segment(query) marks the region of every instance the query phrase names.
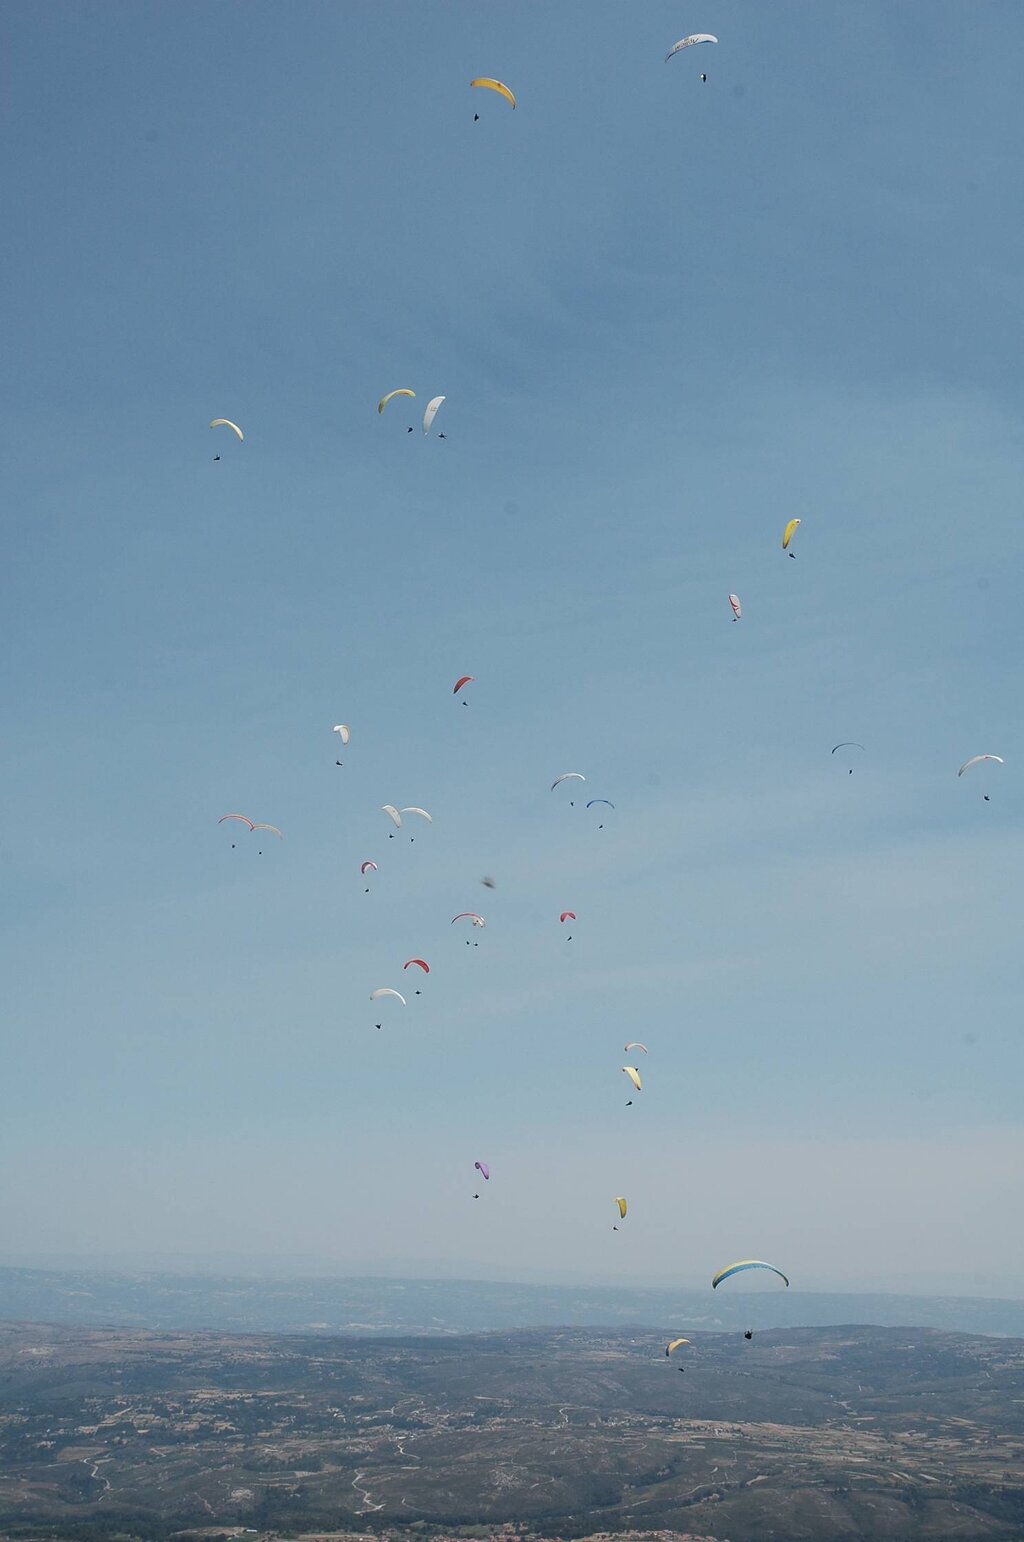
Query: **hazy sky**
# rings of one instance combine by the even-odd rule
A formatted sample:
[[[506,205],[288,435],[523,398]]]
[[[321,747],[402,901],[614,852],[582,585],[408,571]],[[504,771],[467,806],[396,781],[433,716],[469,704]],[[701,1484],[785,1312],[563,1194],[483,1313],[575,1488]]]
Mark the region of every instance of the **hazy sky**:
[[[357,1273],[380,1265],[700,1283],[737,1255],[775,1259],[802,1289],[883,1287],[1024,1294],[1021,622],[1024,371],[1020,319],[1024,11],[1007,3],[572,3],[7,0],[2,23],[4,689],[2,1202],[4,1254],[146,1251],[320,1254]],[[643,1093],[626,1109],[623,1043],[647,1042]],[[234,809],[284,829],[281,843],[216,821]],[[444,441],[419,431],[422,405],[442,391]],[[722,41],[661,62],[676,38],[700,28]],[[391,838],[383,802],[430,809]],[[480,73],[508,81],[520,105],[467,86]],[[957,781],[958,764],[982,751],[1006,757]],[[408,988],[409,1006],[367,1000],[379,985]],[[418,392],[377,417],[377,398],[400,385]],[[450,926],[456,911],[480,908],[486,931]],[[789,561],[779,539],[790,516],[803,519]],[[585,789],[548,788],[567,769],[586,773]],[[431,962],[429,980],[402,974],[410,954]],[[867,747],[848,763],[829,751],[844,738]],[[613,1233],[613,1195],[631,1210]]]

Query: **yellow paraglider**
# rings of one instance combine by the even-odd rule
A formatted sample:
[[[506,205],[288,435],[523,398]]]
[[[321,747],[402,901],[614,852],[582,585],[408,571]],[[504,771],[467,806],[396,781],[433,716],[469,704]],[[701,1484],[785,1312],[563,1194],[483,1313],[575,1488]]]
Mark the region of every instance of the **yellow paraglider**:
[[[666,1357],[670,1356],[675,1349],[682,1345],[688,1345],[692,1342],[688,1338],[680,1337],[669,1342],[665,1351]]]
[[[515,110],[516,104],[516,98],[509,88],[498,80],[490,78],[475,78],[470,83],[471,87],[476,87],[488,89],[497,93],[510,103],[511,107]]]
[[[244,440],[244,435],[241,429],[235,423],[223,418],[219,418],[211,421],[209,425],[210,429],[220,426],[227,426],[236,434],[240,441]]]
[[[637,1068],[630,1066],[623,1066],[621,1069],[629,1078],[638,1092],[642,1090],[642,1085],[640,1076]]]
[[[615,1198],[613,1202],[618,1206],[620,1218],[625,1218],[628,1206],[625,1197],[620,1196]]]
[[[801,518],[794,518],[787,523],[784,530],[782,542],[782,549],[787,551],[795,531],[801,523]]]
[[[394,397],[403,396],[413,398],[416,393],[412,390],[408,388],[399,388],[388,393],[380,399],[377,410],[379,414],[383,413],[385,407]]]

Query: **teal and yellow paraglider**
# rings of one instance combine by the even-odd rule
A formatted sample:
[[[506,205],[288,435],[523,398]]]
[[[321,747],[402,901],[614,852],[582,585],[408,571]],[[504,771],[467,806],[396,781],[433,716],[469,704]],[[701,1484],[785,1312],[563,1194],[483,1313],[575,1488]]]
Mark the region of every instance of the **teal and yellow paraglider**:
[[[767,1262],[760,1260],[751,1259],[738,1261],[728,1266],[717,1273],[712,1280],[712,1289],[717,1288],[723,1281],[740,1272],[756,1269],[763,1269],[771,1271],[783,1280],[784,1285],[789,1286],[789,1280],[779,1269]]]

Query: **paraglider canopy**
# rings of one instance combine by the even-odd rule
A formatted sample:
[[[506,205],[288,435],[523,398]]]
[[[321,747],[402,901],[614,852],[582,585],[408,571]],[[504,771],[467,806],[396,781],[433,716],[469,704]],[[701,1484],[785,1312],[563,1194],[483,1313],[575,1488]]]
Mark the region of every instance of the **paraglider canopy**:
[[[409,958],[402,967],[405,971],[411,966],[415,965],[421,968],[423,972],[429,974],[430,970],[429,965],[423,960],[419,958]]]
[[[500,81],[492,78],[480,77],[470,81],[470,87],[482,88],[494,91],[508,101],[514,110],[516,106],[516,98],[509,88]]]
[[[584,782],[586,778],[583,774],[574,772],[560,774],[551,785],[551,790],[553,790],[561,783],[567,780],[574,779]]]
[[[220,426],[227,426],[236,434],[240,441],[244,441],[244,434],[238,425],[231,421],[223,418],[216,418],[209,423],[210,429]]]
[[[457,680],[453,689],[453,694],[457,694],[466,684],[475,682],[475,677],[468,675],[464,675]]]
[[[476,1160],[473,1167],[481,1173],[485,1180],[489,1180],[490,1174],[489,1166],[487,1163]]]
[[[576,920],[577,918],[574,912],[566,910],[560,913],[560,922],[563,923],[568,919]]]
[[[629,1078],[638,1092],[642,1090],[642,1085],[640,1076],[637,1067],[625,1066],[621,1069]]]
[[[394,997],[404,1006],[407,1004],[405,998],[396,990],[392,988],[378,988],[371,993],[370,998],[371,1001],[384,997]]]
[[[422,430],[424,435],[428,434],[435,417],[440,407],[446,399],[445,395],[440,395],[431,399],[425,410],[422,421]]]
[[[348,744],[350,737],[350,730],[347,724],[339,724],[334,726],[333,731],[339,734],[343,743]]]
[[[983,761],[990,761],[995,762],[1001,765],[1005,763],[1002,757],[991,754],[981,754],[970,758],[960,767],[957,773],[958,777],[962,776],[969,768]]]
[[[389,402],[396,397],[401,396],[415,398],[416,392],[408,388],[397,388],[381,398],[378,404],[378,414],[383,413],[384,409]]]
[[[687,1338],[681,1337],[670,1341],[666,1347],[665,1352],[666,1357],[671,1355],[675,1349],[684,1344],[688,1345],[692,1342]]]
[[[712,1289],[717,1288],[723,1281],[740,1272],[756,1269],[765,1269],[777,1275],[783,1280],[784,1285],[789,1286],[789,1280],[777,1267],[761,1260],[741,1260],[728,1266],[717,1273],[712,1280]]]
[[[625,1197],[621,1196],[616,1196],[613,1201],[618,1207],[620,1218],[624,1218],[627,1212],[627,1201]]]
[[[782,549],[787,550],[791,542],[793,536],[796,530],[802,522],[800,518],[794,518],[787,522],[784,530],[782,542]]]
[[[681,51],[697,44],[706,43],[718,43],[718,38],[710,34],[695,34],[686,37],[674,44],[665,57],[665,62],[669,61],[672,57]]]

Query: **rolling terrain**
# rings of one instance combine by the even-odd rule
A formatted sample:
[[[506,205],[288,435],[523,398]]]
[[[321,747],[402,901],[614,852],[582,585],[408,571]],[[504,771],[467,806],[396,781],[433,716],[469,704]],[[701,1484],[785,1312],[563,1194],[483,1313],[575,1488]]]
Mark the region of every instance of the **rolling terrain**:
[[[690,1332],[693,1346],[666,1360],[663,1333],[562,1329],[438,1339],[239,1336],[6,1324],[0,1326],[0,1522],[4,1536],[161,1538],[189,1530],[212,1536],[247,1527],[281,1536],[350,1532],[469,1535],[491,1527],[545,1537],[661,1532],[743,1542],[766,1538],[1019,1538],[1024,1536],[1024,1343],[922,1330],[866,1328],[798,1329],[743,1336]]]

